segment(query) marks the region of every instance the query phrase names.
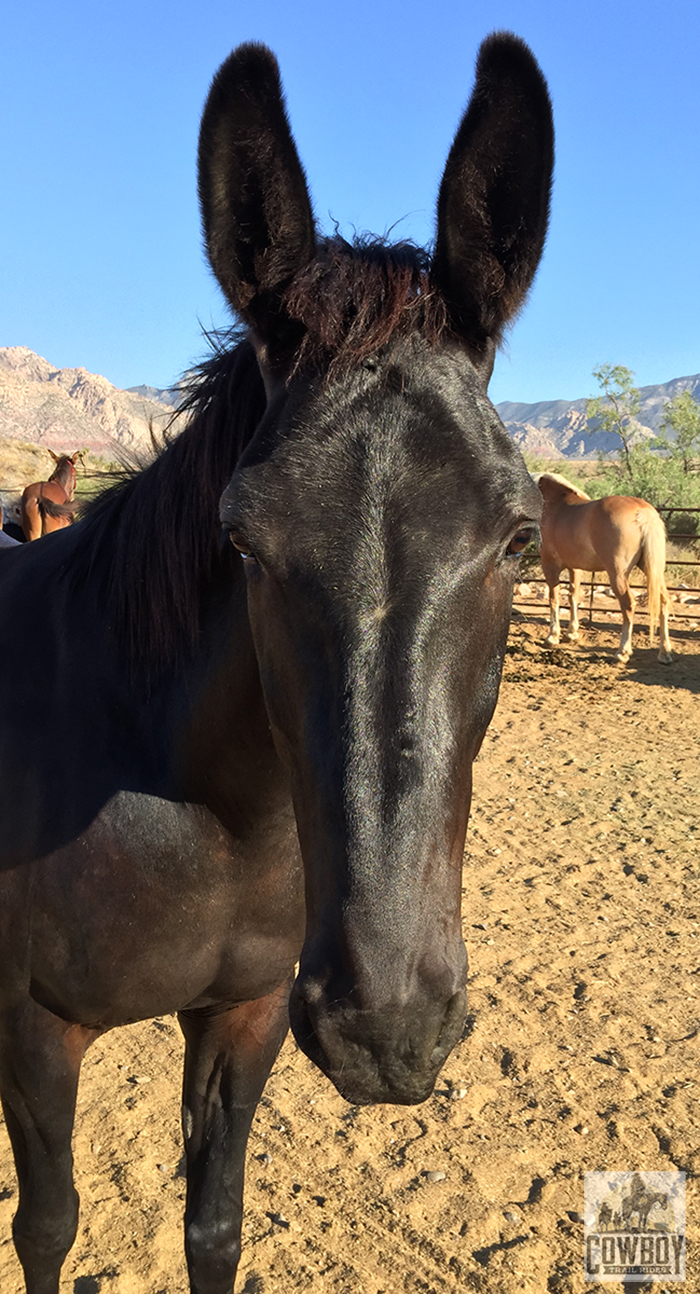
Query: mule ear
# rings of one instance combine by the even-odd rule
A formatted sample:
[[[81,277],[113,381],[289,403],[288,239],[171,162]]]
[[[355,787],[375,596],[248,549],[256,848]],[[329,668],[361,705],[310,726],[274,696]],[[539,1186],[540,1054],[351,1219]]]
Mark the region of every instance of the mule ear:
[[[47,447],[47,451],[56,464],[59,462],[59,456],[53,451]]]
[[[280,307],[283,293],[296,273],[309,262],[315,251],[315,226],[307,185],[288,122],[276,59],[264,45],[248,43],[237,48],[222,65],[213,81],[201,121],[198,158],[199,196],[208,260],[230,305],[250,323],[262,341],[277,341],[287,325]]]
[[[436,242],[432,272],[445,297],[455,330],[481,348],[489,338],[498,342],[504,327],[522,305],[537,269],[546,237],[554,155],[554,135],[551,105],[544,77],[528,47],[518,37],[506,32],[493,34],[480,46],[474,90],[449,154],[438,198]]]

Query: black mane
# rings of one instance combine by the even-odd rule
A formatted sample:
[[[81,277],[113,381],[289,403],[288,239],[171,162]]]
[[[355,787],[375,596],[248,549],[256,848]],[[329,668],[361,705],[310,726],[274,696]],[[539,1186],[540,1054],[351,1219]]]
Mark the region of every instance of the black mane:
[[[171,439],[148,467],[129,474],[98,497],[79,524],[80,542],[67,576],[75,586],[89,579],[96,581],[98,598],[108,605],[109,620],[132,660],[158,665],[177,658],[186,646],[194,646],[199,626],[200,592],[221,561],[219,499],[243,449],[256,428],[265,407],[264,389],[252,346],[245,340],[229,350],[219,349],[198,371],[177,419],[190,417],[183,431]]]

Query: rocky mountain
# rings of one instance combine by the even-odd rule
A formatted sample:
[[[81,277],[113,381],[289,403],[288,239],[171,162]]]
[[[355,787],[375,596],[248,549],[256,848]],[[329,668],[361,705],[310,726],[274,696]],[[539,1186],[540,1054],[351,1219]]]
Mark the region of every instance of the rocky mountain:
[[[157,430],[164,426],[173,412],[172,404],[162,398],[165,394],[153,388],[137,388],[131,391],[119,390],[103,377],[81,368],[58,369],[26,347],[0,347],[0,437],[45,445],[56,452],[86,449],[108,459],[117,458],[121,450],[137,454],[151,447],[149,423]]]
[[[0,347],[0,436],[45,445],[57,452],[85,448],[108,459],[118,458],[120,450],[138,453],[151,448],[149,422],[158,430],[165,426],[177,405],[177,393],[145,385],[119,390],[105,379],[82,368],[58,369],[26,347]],[[557,400],[529,404],[504,402],[495,406],[513,439],[523,451],[543,459],[569,459],[596,458],[599,452],[617,450],[617,437],[604,433],[596,434],[586,418],[586,398],[573,401]],[[640,387],[639,436],[647,438],[659,432],[665,403],[685,389],[700,401],[700,374],[671,380],[663,385]]]
[[[608,433],[595,433],[586,416],[586,398],[569,402],[563,400],[545,401],[534,404],[503,402],[496,406],[499,415],[520,449],[539,458],[566,459],[596,458],[599,452],[613,452],[619,447],[618,437]],[[694,399],[700,400],[700,374],[674,379],[664,384],[639,388],[641,401],[638,423],[638,436],[645,439],[659,433],[666,401],[689,389]]]
[[[179,395],[177,390],[159,388],[155,388],[149,385],[142,384],[137,386],[126,389],[127,393],[174,408],[178,407],[179,401]]]

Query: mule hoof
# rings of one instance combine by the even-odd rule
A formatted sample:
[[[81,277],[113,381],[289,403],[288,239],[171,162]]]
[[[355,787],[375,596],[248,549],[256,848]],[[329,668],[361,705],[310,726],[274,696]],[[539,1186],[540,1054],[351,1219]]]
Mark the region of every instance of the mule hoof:
[[[579,634],[576,630],[576,632],[566,632],[563,636],[563,641],[573,643],[578,643],[579,639]]]
[[[615,658],[618,662],[622,664],[626,664],[630,660],[631,656],[631,652],[623,652],[621,651],[616,654]]]
[[[554,646],[559,645],[560,641],[560,637],[550,634],[545,641],[546,646]]]
[[[674,662],[674,657],[672,653],[663,649],[660,649],[658,655],[658,659],[660,663],[666,664],[670,664]]]

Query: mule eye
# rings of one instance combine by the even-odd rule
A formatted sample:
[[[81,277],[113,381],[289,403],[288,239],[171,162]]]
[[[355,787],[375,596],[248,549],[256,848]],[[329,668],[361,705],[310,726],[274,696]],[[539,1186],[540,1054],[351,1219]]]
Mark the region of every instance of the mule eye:
[[[244,561],[256,562],[255,554],[252,551],[244,538],[234,532],[230,532],[229,537],[232,544],[240,554]]]
[[[520,556],[527,547],[530,542],[537,537],[537,531],[535,527],[531,526],[527,527],[521,527],[511,539],[507,547],[506,552],[507,556]]]

